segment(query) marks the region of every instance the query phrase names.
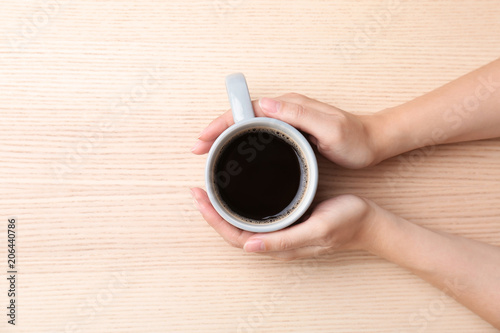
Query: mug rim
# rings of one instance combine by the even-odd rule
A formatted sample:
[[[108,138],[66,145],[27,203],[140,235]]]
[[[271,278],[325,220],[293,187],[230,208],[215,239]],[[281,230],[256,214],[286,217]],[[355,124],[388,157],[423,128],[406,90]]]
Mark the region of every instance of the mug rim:
[[[294,223],[305,213],[310,206],[315,196],[317,188],[319,175],[316,157],[311,146],[305,137],[295,128],[287,123],[277,119],[265,117],[256,117],[237,122],[228,128],[216,139],[209,152],[206,164],[205,173],[205,179],[207,191],[210,201],[215,209],[224,220],[241,229],[253,232],[270,232],[279,230],[285,228]],[[215,194],[215,187],[213,181],[213,171],[215,159],[218,155],[219,149],[235,135],[242,131],[259,126],[279,130],[290,136],[299,146],[304,156],[308,169],[308,182],[303,197],[296,208],[289,215],[278,221],[262,224],[246,222],[236,218],[226,211]]]

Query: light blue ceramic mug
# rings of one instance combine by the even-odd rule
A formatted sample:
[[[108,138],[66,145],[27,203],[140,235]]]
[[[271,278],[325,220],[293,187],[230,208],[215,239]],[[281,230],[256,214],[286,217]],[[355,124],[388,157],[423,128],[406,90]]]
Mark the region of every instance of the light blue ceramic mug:
[[[269,232],[279,230],[291,225],[304,215],[314,199],[318,182],[318,171],[317,162],[314,152],[306,138],[296,129],[290,125],[277,119],[262,117],[255,117],[246,81],[244,75],[239,73],[226,76],[226,86],[235,124],[226,129],[215,141],[209,152],[205,171],[206,187],[209,198],[216,211],[227,221],[238,228],[254,232]],[[293,146],[301,157],[300,161],[304,164],[301,168],[301,179],[302,183],[292,201],[287,207],[292,207],[282,214],[267,220],[258,220],[244,216],[235,211],[222,197],[219,190],[220,186],[220,180],[216,173],[216,165],[221,156],[221,151],[240,135],[254,129],[260,129],[271,130],[286,138]],[[245,187],[237,190],[245,191]]]

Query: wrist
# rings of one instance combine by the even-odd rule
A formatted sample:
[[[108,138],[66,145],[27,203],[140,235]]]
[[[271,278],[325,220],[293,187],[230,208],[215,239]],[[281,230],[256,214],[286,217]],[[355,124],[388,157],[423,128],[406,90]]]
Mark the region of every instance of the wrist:
[[[373,158],[371,165],[375,165],[387,159],[413,149],[416,148],[412,139],[411,129],[406,116],[399,108],[391,108],[369,115],[363,116],[362,121],[368,136],[369,143],[371,147]]]
[[[374,241],[375,237],[377,237],[379,225],[381,220],[380,215],[380,208],[373,202],[371,200],[360,197],[364,202],[364,206],[363,213],[361,219],[361,226],[358,231],[356,235],[356,241],[352,243],[355,246],[351,249],[356,249],[363,250],[371,252],[370,249],[375,245]]]
[[[367,199],[364,199],[369,207],[368,212],[363,222],[363,226],[361,231],[359,234],[359,249],[366,251],[370,253],[384,258],[388,250],[387,246],[392,243],[392,239],[398,234],[398,230],[400,226],[400,222],[397,216],[382,208],[372,201]]]

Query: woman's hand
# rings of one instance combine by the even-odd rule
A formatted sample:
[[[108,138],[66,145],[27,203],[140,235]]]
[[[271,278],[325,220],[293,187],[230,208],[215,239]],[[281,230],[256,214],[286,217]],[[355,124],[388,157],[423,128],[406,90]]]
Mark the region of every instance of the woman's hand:
[[[256,116],[265,116],[278,119],[288,123],[300,130],[309,134],[310,141],[317,146],[319,152],[334,163],[349,168],[360,168],[380,162],[378,145],[379,139],[375,133],[384,133],[380,129],[379,124],[374,124],[377,120],[376,116],[357,116],[343,111],[337,108],[301,95],[292,93],[284,95],[275,99],[265,98],[252,102]],[[199,136],[199,140],[192,149],[193,153],[198,154],[207,153],[215,140],[224,130],[234,123],[231,112],[228,111],[213,121]],[[373,130],[377,128],[377,132]]]
[[[268,233],[254,233],[236,228],[223,219],[213,208],[205,191],[199,188],[193,188],[192,193],[197,207],[207,222],[230,244],[239,248],[243,248],[247,252],[258,252],[278,259],[289,260],[305,257],[310,257],[334,250],[341,249],[367,249],[371,238],[368,234],[374,221],[374,204],[364,199],[351,195],[341,195],[323,202],[316,206],[310,217],[305,221],[282,230]]]

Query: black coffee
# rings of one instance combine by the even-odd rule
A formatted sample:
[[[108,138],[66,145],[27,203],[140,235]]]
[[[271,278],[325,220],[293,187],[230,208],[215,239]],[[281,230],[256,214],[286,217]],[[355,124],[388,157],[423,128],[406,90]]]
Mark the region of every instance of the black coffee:
[[[263,128],[249,130],[236,136],[222,148],[214,169],[214,180],[217,193],[225,207],[242,218],[258,223],[271,222],[287,215],[301,199],[307,179],[307,170],[301,153],[294,143],[285,135],[278,131]]]

